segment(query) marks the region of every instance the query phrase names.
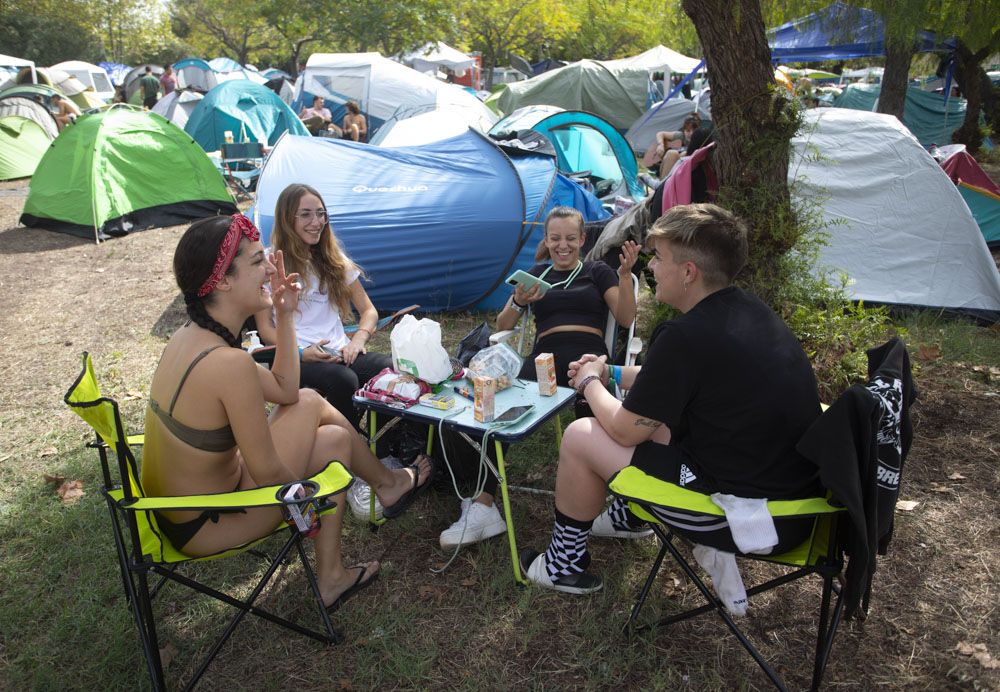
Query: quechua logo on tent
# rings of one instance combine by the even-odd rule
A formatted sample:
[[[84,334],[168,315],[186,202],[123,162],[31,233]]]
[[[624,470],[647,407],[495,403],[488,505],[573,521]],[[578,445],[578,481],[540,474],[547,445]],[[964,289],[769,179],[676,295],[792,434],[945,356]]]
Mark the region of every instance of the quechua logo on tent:
[[[429,191],[429,186],[422,185],[404,185],[382,186],[377,186],[355,185],[351,190],[356,193],[373,193],[396,192],[424,192]]]

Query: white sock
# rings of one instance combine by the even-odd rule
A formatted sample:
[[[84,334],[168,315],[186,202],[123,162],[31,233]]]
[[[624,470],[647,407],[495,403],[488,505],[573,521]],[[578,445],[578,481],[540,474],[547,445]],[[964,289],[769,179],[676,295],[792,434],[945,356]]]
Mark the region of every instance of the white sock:
[[[736,562],[734,554],[696,543],[693,548],[693,554],[697,561],[712,579],[714,589],[728,612],[735,616],[745,616],[748,605],[748,599],[743,581]]]
[[[743,553],[769,554],[778,541],[774,521],[767,509],[767,499],[743,498],[725,494],[715,493],[710,496],[712,502],[724,510],[736,547]]]

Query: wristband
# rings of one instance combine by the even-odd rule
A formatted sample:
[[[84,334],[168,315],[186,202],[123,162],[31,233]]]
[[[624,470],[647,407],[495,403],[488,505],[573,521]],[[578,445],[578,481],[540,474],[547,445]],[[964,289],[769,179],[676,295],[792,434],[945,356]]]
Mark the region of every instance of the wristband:
[[[510,307],[518,313],[523,313],[526,306],[523,306],[517,303],[515,299],[511,296]]]
[[[359,332],[363,332],[367,333],[367,339],[365,340],[370,340],[373,336],[373,332],[369,329],[368,328],[358,327],[356,331]]]
[[[304,349],[302,347],[298,347],[298,353],[300,360]]]
[[[615,365],[610,367],[611,371],[611,375],[617,385],[620,387],[621,383],[622,374],[622,370],[621,366]]]
[[[582,396],[584,396],[585,389],[591,382],[595,381],[599,382],[601,378],[596,375],[590,375],[580,382],[577,388],[577,393]]]

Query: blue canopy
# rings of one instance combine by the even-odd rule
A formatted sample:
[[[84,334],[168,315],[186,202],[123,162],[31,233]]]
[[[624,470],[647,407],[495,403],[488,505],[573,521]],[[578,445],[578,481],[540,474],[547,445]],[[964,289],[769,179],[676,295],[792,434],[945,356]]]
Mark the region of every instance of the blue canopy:
[[[822,10],[788,22],[766,32],[773,60],[779,62],[804,62],[881,56],[885,55],[884,22],[880,15],[872,10],[854,6],[841,2],[835,2]],[[954,40],[938,42],[933,32],[923,30],[918,37],[918,53],[940,50],[954,51],[955,46]]]
[[[530,129],[543,135],[551,142],[556,151],[559,169],[565,173],[589,171],[592,179],[604,181],[607,189],[598,189],[598,197],[630,196],[638,201],[646,195],[637,179],[638,169],[637,161],[626,139],[609,123],[599,116],[582,111],[566,111],[554,106],[527,106],[518,109],[494,125],[489,134],[515,130]]]
[[[418,303],[428,311],[463,310],[476,305],[500,305],[510,293],[503,281],[514,269],[530,266],[544,216],[554,204],[574,201],[559,182],[552,157],[532,154],[510,158],[493,142],[472,129],[451,138],[415,147],[383,148],[348,141],[287,135],[280,140],[268,158],[259,181],[256,217],[265,243],[269,243],[277,197],[292,182],[305,183],[317,189],[326,204],[336,234],[349,256],[363,268],[370,279],[367,289],[376,307],[387,311]],[[588,220],[602,213],[599,205],[591,196]]]
[[[106,71],[113,86],[121,85],[125,78],[132,68],[123,64],[111,62],[100,62],[96,65]]]
[[[206,94],[191,114],[185,126],[185,131],[207,151],[219,150],[224,139],[224,132],[231,132],[235,141],[255,141],[267,145],[273,145],[287,131],[293,134],[308,136],[308,132],[301,121],[277,95],[265,86],[245,80],[234,80],[221,83]]]

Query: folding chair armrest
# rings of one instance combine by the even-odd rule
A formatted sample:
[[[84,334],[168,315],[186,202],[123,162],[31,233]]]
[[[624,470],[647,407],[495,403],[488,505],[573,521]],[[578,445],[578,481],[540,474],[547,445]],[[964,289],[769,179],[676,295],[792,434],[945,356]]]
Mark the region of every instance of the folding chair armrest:
[[[489,340],[490,344],[494,345],[508,342],[513,335],[517,333],[518,330],[510,329],[497,332],[490,335]]]
[[[251,489],[224,493],[184,496],[163,496],[135,498],[132,502],[119,501],[119,505],[124,509],[132,511],[167,510],[181,511],[186,510],[214,510],[272,506],[285,504],[276,497],[283,485],[272,485]],[[340,462],[331,461],[324,469],[307,480],[317,483],[319,487],[315,495],[315,499],[321,499],[343,492],[353,483],[354,477]]]

